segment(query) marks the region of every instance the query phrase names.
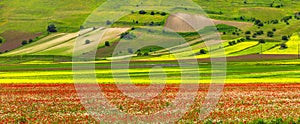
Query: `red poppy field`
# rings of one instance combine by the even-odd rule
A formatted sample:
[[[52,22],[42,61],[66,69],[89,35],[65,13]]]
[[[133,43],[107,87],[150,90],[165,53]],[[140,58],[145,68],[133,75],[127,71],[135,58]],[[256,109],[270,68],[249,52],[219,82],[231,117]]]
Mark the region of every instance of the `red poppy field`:
[[[244,122],[262,121],[267,122],[280,121],[284,121],[300,123],[300,93],[300,84],[226,84],[221,97],[217,105],[206,119],[205,121],[197,119],[199,114],[201,105],[207,94],[209,85],[205,84],[200,84],[200,87],[193,105],[180,120],[176,121],[179,123],[196,122],[200,123],[205,122],[234,122]],[[77,95],[75,87],[73,84],[0,84],[1,103],[0,106],[0,123],[73,123],[99,123],[85,109]],[[103,92],[109,101],[114,105],[122,112],[135,115],[143,115],[152,114],[159,111],[163,111],[165,107],[172,105],[172,101],[176,96],[180,85],[166,85],[162,93],[153,99],[142,101],[136,100],[125,95],[112,84],[100,84]]]

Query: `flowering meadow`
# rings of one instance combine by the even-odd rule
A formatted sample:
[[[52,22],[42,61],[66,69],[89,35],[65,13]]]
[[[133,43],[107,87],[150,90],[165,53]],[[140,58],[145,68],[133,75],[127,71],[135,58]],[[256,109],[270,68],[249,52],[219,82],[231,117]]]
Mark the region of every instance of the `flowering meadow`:
[[[193,105],[177,123],[213,123],[224,122],[235,123],[239,122],[246,123],[250,122],[261,121],[272,123],[272,121],[286,121],[300,123],[300,84],[226,84],[221,97],[217,105],[205,120],[198,120],[201,106],[207,94],[209,86],[208,84],[199,84],[200,87]],[[0,123],[85,123],[100,123],[91,116],[80,102],[73,84],[0,84],[1,103],[0,106]],[[179,88],[178,84],[167,84],[161,94],[150,100],[139,101],[125,95],[113,84],[100,84],[103,92],[109,101],[118,108],[120,112],[122,112],[134,115],[145,115],[152,114],[159,111],[164,111],[164,108],[173,104],[172,101],[176,96]],[[137,85],[145,88],[148,85]]]

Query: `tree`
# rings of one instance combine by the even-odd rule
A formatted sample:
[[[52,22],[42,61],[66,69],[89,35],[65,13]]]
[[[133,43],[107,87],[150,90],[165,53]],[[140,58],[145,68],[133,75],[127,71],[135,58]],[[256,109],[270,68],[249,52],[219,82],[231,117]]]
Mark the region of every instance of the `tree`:
[[[198,52],[201,54],[206,54],[208,52],[206,50],[202,49]]]
[[[31,43],[34,41],[31,39],[29,39],[28,42]]]
[[[140,51],[139,53],[138,51],[137,56],[142,56],[143,55]]]
[[[155,15],[155,12],[153,11],[152,10],[150,14],[152,15]]]
[[[246,31],[245,34],[251,34],[251,31]]]
[[[106,25],[111,25],[113,23],[109,20],[107,20],[106,23]]]
[[[162,12],[161,14],[162,16],[166,16],[168,14],[166,12]]]
[[[247,41],[248,40],[251,40],[251,37],[250,36],[246,36]]]
[[[154,26],[154,22],[152,20],[149,25],[152,26]]]
[[[109,41],[105,41],[105,46],[110,46],[110,42]]]
[[[84,29],[84,26],[81,25],[80,28],[81,30]]]
[[[147,12],[143,10],[141,10],[140,9],[139,14],[146,14]]]
[[[128,53],[133,54],[133,50],[130,48],[127,49]]]
[[[144,55],[145,56],[149,56],[149,52],[145,52]]]
[[[22,43],[22,45],[25,45],[29,43],[25,40],[23,40]]]
[[[265,44],[265,40],[264,39],[260,39],[259,41],[261,48],[260,52],[262,55],[263,51],[263,44]]]
[[[263,30],[260,30],[256,32],[257,35],[261,35],[264,34]]]
[[[264,25],[262,22],[258,24],[258,26],[263,27]]]
[[[264,44],[265,42],[265,40],[264,39],[260,39],[259,42],[260,44]]]
[[[280,47],[280,49],[287,49],[289,47],[285,44],[281,44]]]
[[[1,36],[0,39],[0,44],[4,42],[4,40]]]
[[[257,21],[256,19],[254,23],[256,24],[254,25],[259,25],[257,24],[261,23],[261,21],[257,19]]]
[[[286,36],[282,36],[282,40],[283,40],[287,41],[288,39],[288,37]]]
[[[269,37],[273,37],[274,35],[275,34],[271,31],[268,31],[267,36]]]
[[[128,32],[125,32],[121,34],[120,38],[123,39],[131,40],[137,37],[133,34]]]
[[[85,43],[86,44],[90,44],[92,42],[90,40],[86,40]]]
[[[56,26],[54,24],[50,24],[47,29],[48,33],[52,33],[57,32]]]
[[[276,28],[273,28],[272,31],[275,32],[276,30]]]

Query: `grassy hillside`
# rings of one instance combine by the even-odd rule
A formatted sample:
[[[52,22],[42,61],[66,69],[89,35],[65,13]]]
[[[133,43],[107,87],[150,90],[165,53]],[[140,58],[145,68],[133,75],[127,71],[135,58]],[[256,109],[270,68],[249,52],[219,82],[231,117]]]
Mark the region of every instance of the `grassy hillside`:
[[[18,0],[0,0],[0,32],[1,33],[8,30],[13,30],[29,32],[45,32],[48,24],[52,23],[56,24],[60,32],[74,32],[79,30],[79,26],[83,23],[87,16],[96,8],[104,2],[104,0],[67,0],[63,1],[59,0],[30,0],[26,1]]]
[[[105,2],[104,0],[82,1],[83,0],[69,1],[45,1],[31,0],[24,2],[17,0],[4,0],[0,2],[1,11],[0,9],[0,34],[5,35],[7,32],[12,30],[31,33],[44,32],[45,38],[36,38],[37,41],[21,46],[21,42],[28,39],[21,39],[3,40],[7,43],[18,43],[18,45],[5,53],[1,56],[30,55],[58,55],[71,56],[73,51],[73,46],[78,35],[79,28],[82,24],[86,28],[88,27],[99,26],[97,22],[104,22],[99,25],[104,27],[111,24],[117,29],[109,34],[106,39],[112,45],[105,47],[103,43],[99,45],[99,51],[105,55],[100,57],[107,57],[111,55],[117,43],[119,43],[121,33],[126,31],[133,27],[137,29],[145,29],[146,33],[152,31],[147,29],[150,27],[160,32],[166,21],[169,21],[169,11],[176,12],[197,13],[196,5],[194,4],[177,0],[173,1],[155,2],[146,0],[142,2],[136,1],[110,1],[111,5],[105,5],[97,11],[95,9]],[[194,0],[194,2],[201,6],[216,25],[224,44],[225,53],[230,56],[236,56],[252,54],[256,54],[262,52],[265,54],[298,54],[295,50],[297,46],[295,36],[290,37],[290,41],[285,44],[289,47],[282,50],[280,44],[284,42],[282,36],[290,36],[296,32],[300,32],[298,26],[300,22],[294,15],[296,12],[300,12],[300,2],[288,0],[277,0],[273,1],[265,0],[259,1],[249,0],[245,1],[235,0],[226,1],[208,0]],[[165,49],[152,47],[142,50],[143,53],[150,52],[150,55],[163,55],[160,59],[170,58],[168,50],[174,49],[182,56],[191,56],[195,54],[200,58],[209,57],[209,52],[205,55],[198,55],[201,49],[208,51],[199,36],[194,32],[178,32],[178,34],[184,38],[192,48],[193,52],[186,52],[184,48],[179,44]],[[51,23],[55,24],[59,33],[53,34],[46,36],[46,27]],[[228,42],[241,37],[248,40],[244,42],[228,46]],[[156,35],[158,39],[163,40],[172,41],[164,36]],[[264,45],[257,44],[260,39],[268,41]],[[128,15],[118,19],[118,16],[124,14],[124,11],[128,11]],[[132,32],[139,37],[142,32],[134,31]],[[83,49],[90,45],[94,45],[92,41],[92,44],[84,45],[79,49]],[[288,16],[293,16],[287,21],[282,21]],[[164,12],[155,10],[155,7],[166,11]],[[93,11],[95,16],[88,17]],[[94,39],[96,38],[87,36],[86,39]],[[276,24],[272,21],[279,20]],[[127,27],[128,29],[120,28],[118,27]],[[0,45],[5,46],[3,41]],[[178,25],[176,25],[180,28],[185,28]],[[138,40],[148,40],[146,38]],[[125,40],[121,42],[131,42]],[[113,20],[106,20],[108,18]]]

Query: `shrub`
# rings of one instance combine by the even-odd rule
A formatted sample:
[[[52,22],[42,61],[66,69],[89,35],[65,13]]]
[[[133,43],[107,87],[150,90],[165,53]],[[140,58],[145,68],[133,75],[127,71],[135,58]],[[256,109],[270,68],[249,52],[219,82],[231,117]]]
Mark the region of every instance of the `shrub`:
[[[162,12],[161,14],[162,16],[166,16],[168,14],[166,12]]]
[[[250,36],[246,36],[247,41],[248,40],[251,40],[251,37]]]
[[[271,23],[274,24],[278,24],[279,22],[276,18],[275,20],[271,20]]]
[[[147,12],[143,10],[141,10],[140,9],[139,14],[146,14]]]
[[[109,41],[105,41],[105,46],[110,46],[110,42]]]
[[[152,26],[154,26],[154,22],[152,20],[149,25]]]
[[[0,44],[4,42],[4,38],[0,37]]]
[[[272,29],[273,33],[274,32],[278,30],[275,28]]]
[[[127,49],[128,53],[133,54],[133,50],[130,48]]]
[[[22,43],[22,45],[25,45],[29,43],[25,40],[23,40]]]
[[[236,44],[236,41],[232,41],[232,44]]]
[[[256,32],[257,35],[261,35],[264,34],[263,30],[260,30]]]
[[[256,25],[260,24],[262,22],[259,20],[255,20],[254,24],[255,22],[255,26]]]
[[[275,34],[271,31],[268,31],[267,36],[269,37],[273,37],[274,35]]]
[[[246,40],[243,38],[240,39],[242,43],[243,42]]]
[[[146,52],[145,51],[144,56],[149,56],[149,54],[150,53]]]
[[[251,34],[251,31],[246,31],[245,34]]]
[[[285,44],[281,44],[280,47],[280,49],[287,49],[289,47]]]
[[[231,46],[236,44],[236,41],[231,41],[227,43],[230,45]]]
[[[139,53],[138,51],[137,56],[142,56],[143,55],[140,51]]]
[[[125,33],[122,33],[120,37],[121,39],[125,39],[130,40],[136,38],[136,36],[135,35],[128,32],[123,32]]]
[[[90,44],[92,42],[90,40],[86,40],[85,43],[86,44]]]
[[[34,41],[31,39],[29,39],[28,42],[31,43]]]
[[[264,25],[262,22],[258,24],[258,26],[263,27]]]
[[[106,23],[106,25],[111,25],[113,23],[109,20],[107,20]]]
[[[206,54],[208,52],[206,50],[202,49],[198,52],[201,54]]]
[[[52,33],[57,32],[56,26],[54,24],[50,24],[47,29],[48,33]]]
[[[260,39],[259,42],[259,43],[264,44],[265,42],[265,40],[264,39]]]
[[[152,10],[150,14],[152,15],[155,15],[155,12],[153,11]]]
[[[287,41],[288,39],[288,37],[286,36],[282,36],[282,40],[283,40]]]

